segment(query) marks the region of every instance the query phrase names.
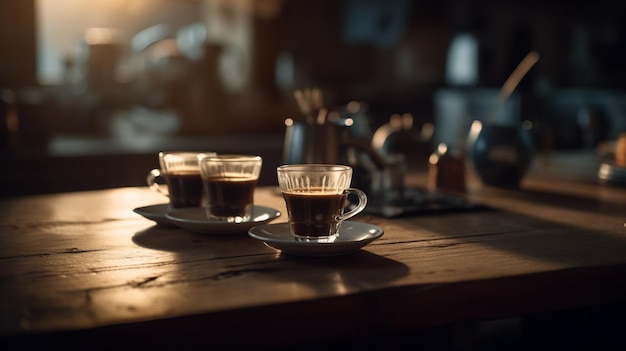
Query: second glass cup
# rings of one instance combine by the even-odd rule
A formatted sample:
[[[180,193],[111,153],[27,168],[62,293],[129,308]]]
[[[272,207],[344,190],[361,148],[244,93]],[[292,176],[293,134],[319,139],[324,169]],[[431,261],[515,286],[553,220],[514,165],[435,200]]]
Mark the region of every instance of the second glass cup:
[[[367,205],[367,196],[362,190],[350,187],[352,175],[352,168],[344,165],[318,164],[280,165],[277,169],[278,183],[286,204],[290,231],[295,240],[299,241],[327,243],[334,242],[338,236],[341,223],[361,212]],[[358,203],[351,210],[344,212],[349,203],[347,197],[351,194],[358,198]]]
[[[199,167],[204,186],[206,201],[206,212],[209,220],[237,223],[251,221],[254,202],[254,193],[262,166],[262,157],[253,155],[245,155],[219,154],[199,157]]]

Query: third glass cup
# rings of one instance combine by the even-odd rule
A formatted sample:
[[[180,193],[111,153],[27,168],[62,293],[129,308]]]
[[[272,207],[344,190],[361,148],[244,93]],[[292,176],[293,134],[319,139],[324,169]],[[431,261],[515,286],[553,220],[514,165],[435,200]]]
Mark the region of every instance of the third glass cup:
[[[341,223],[361,212],[367,205],[367,196],[362,190],[350,187],[352,175],[352,168],[344,165],[322,164],[296,164],[294,165],[282,165],[277,168],[277,174],[279,186],[284,198],[288,214],[289,227],[292,234],[297,241],[320,242],[334,242],[338,236]],[[349,204],[348,197],[351,193],[359,199],[355,207],[345,212],[346,208]]]

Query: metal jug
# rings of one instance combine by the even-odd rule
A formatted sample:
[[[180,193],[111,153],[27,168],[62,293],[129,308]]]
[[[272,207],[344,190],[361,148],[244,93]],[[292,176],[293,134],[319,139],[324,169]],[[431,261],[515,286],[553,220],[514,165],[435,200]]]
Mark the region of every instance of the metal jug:
[[[393,155],[383,155],[373,148],[370,144],[354,138],[349,131],[350,124],[348,120],[327,121],[322,124],[308,123],[287,118],[285,122],[286,130],[284,145],[283,163],[287,164],[308,163],[322,163],[350,165],[353,169],[352,186],[362,189],[369,197],[377,198],[384,194],[398,194],[402,192],[404,172],[404,159],[399,159]]]
[[[498,124],[485,124],[477,120],[472,123],[467,140],[466,155],[473,165],[477,173],[484,184],[501,187],[519,187],[521,180],[530,167],[534,157],[534,146],[528,129],[522,126]]]
[[[286,130],[285,134],[283,160],[285,164],[307,163],[350,164],[351,160],[348,156],[350,150],[356,150],[367,155],[377,167],[381,169],[385,167],[385,161],[379,153],[372,148],[369,144],[351,137],[348,130],[349,124],[344,120],[340,120],[321,124],[307,123],[287,118],[285,121]]]

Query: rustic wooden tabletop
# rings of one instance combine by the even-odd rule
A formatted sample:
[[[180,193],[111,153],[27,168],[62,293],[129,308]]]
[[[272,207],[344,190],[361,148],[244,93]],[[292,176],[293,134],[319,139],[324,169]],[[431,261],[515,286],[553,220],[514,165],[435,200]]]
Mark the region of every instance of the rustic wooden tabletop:
[[[138,207],[164,203],[166,199],[146,188],[136,187],[30,196],[0,201],[0,340],[11,346],[26,345],[34,340],[56,340],[57,335],[68,335],[84,344],[108,345],[121,337],[145,345],[200,340],[216,345],[237,347],[301,345],[319,340],[362,335],[380,330],[408,330],[441,326],[459,321],[501,318],[541,312],[626,302],[626,189],[575,180],[561,180],[531,174],[518,189],[491,188],[472,181],[466,193],[455,195],[487,208],[436,213],[416,213],[391,219],[365,213],[353,220],[381,227],[385,235],[355,252],[337,257],[302,257],[283,253],[248,236],[246,231],[224,235],[195,233],[172,225],[160,225],[133,212]],[[257,188],[255,203],[282,211],[273,224],[287,221],[283,200],[274,186]],[[425,176],[419,173],[412,181],[419,187]]]

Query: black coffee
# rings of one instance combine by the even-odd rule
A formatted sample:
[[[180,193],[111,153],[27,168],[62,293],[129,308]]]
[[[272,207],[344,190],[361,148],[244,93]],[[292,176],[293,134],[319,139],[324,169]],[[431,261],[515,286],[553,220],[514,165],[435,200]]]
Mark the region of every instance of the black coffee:
[[[210,214],[217,217],[230,217],[245,216],[253,203],[254,197],[254,192],[257,180],[249,178],[205,178],[204,181],[205,190],[207,195],[207,209]]]
[[[174,208],[199,207],[202,205],[203,197],[203,188],[202,179],[199,172],[172,172],[164,175],[166,179],[168,187],[171,206]]]
[[[345,204],[347,195],[343,194],[334,194],[324,193],[321,189],[318,191],[314,191],[307,193],[283,193],[289,217],[290,226],[292,233],[301,236],[311,236],[315,237],[334,235],[339,224],[336,217],[342,214]]]

